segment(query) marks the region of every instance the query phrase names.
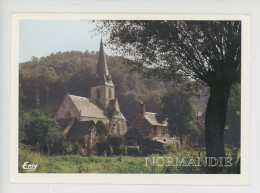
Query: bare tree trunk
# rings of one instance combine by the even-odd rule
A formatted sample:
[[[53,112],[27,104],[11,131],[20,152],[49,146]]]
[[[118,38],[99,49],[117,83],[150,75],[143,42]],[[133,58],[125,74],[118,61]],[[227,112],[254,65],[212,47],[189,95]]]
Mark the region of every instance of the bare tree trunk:
[[[224,129],[226,120],[226,116],[227,106],[230,88],[230,85],[222,83],[220,83],[215,85],[210,88],[210,97],[208,101],[206,112],[205,125],[205,131],[206,149],[206,153],[207,157],[223,157],[225,156],[224,147]]]

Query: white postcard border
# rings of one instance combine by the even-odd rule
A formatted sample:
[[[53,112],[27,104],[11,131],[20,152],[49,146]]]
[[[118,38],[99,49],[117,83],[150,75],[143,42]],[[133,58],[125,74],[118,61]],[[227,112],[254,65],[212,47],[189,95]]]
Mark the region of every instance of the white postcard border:
[[[11,98],[10,121],[10,183],[75,183],[98,184],[166,184],[189,185],[249,185],[249,126],[250,88],[250,15],[246,14],[96,14],[62,13],[12,13],[11,46]],[[97,20],[108,19],[126,20],[128,19],[141,20],[192,20],[242,20],[242,50],[241,95],[241,174],[77,174],[50,174],[18,173],[18,95],[19,97],[18,89],[19,81],[18,77],[19,73],[19,20],[91,20],[93,19]]]

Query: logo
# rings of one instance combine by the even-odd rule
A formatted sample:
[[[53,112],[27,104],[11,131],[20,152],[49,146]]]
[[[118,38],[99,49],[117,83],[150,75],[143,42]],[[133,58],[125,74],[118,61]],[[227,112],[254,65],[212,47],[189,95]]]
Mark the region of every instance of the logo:
[[[36,170],[38,165],[36,164],[29,164],[29,162],[24,162],[23,166],[21,167],[25,170],[30,171],[35,171]]]

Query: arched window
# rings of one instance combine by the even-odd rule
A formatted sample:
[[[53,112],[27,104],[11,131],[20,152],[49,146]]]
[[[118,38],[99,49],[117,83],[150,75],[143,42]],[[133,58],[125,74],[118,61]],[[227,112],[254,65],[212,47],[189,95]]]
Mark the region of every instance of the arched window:
[[[65,111],[65,118],[70,118],[71,117],[71,113],[67,111],[66,113]]]
[[[100,96],[100,89],[97,89],[97,97],[99,100]]]
[[[113,98],[112,97],[112,92],[110,88],[109,90],[109,99]]]

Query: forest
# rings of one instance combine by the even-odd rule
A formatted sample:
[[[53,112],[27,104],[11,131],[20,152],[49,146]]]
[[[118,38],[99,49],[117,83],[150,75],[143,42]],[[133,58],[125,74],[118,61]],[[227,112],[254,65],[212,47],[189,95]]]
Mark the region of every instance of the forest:
[[[42,109],[47,110],[51,113],[55,113],[65,96],[67,92],[71,94],[79,96],[90,97],[90,87],[93,83],[95,74],[98,57],[98,52],[94,52],[90,53],[87,51],[83,53],[78,51],[72,51],[70,52],[58,53],[45,57],[40,58],[32,57],[31,61],[20,64],[20,68],[19,79],[20,83],[19,87],[20,91],[20,112],[27,111],[34,109]],[[142,79],[141,76],[134,72],[129,74],[117,57],[107,56],[107,61],[109,70],[116,88],[116,95],[119,100],[121,109],[129,123],[139,111],[139,101],[145,101],[148,111],[155,112],[160,112],[160,97],[162,93],[171,88],[171,83],[162,82],[154,80]]]

